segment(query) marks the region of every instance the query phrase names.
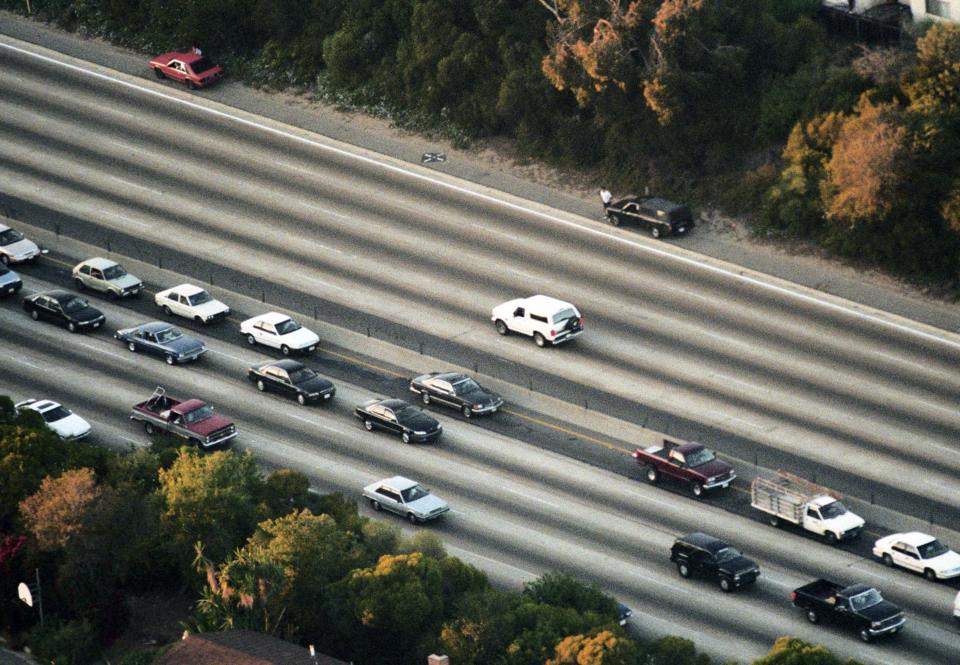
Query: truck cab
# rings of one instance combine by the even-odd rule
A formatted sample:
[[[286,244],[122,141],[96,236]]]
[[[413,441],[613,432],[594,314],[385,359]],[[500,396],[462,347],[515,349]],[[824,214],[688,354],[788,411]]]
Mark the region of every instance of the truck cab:
[[[827,537],[830,533],[838,540],[850,539],[856,537],[864,525],[863,519],[847,510],[842,502],[832,497],[824,495],[815,498],[806,505],[803,515],[802,527],[809,531]]]

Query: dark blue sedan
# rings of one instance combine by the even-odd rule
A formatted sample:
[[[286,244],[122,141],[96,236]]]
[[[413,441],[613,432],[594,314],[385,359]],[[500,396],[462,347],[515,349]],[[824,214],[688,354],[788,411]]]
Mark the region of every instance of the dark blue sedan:
[[[125,343],[131,352],[141,351],[162,357],[168,365],[180,364],[198,359],[206,350],[205,344],[199,339],[183,334],[177,327],[165,322],[150,322],[131,328],[118,330],[115,334],[115,338]]]

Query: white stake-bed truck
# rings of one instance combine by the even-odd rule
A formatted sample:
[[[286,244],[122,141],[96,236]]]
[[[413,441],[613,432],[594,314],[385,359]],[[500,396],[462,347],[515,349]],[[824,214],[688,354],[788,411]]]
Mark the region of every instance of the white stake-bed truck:
[[[774,526],[786,521],[823,537],[828,543],[835,544],[842,540],[857,538],[865,523],[862,518],[846,509],[836,492],[784,471],[778,471],[776,477],[772,479],[758,477],[753,480],[751,487],[751,506],[768,514],[768,522]]]

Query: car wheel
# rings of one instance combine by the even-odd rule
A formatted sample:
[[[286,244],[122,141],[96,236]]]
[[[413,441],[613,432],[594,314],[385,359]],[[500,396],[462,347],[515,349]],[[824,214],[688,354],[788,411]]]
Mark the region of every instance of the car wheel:
[[[199,316],[194,316],[193,318],[194,322],[198,324],[198,325],[202,325],[204,324],[204,320]]]
[[[190,79],[185,79],[185,83],[186,87],[190,90],[195,90],[196,88],[196,84]]]
[[[151,435],[151,436],[156,433],[156,430],[153,424],[149,422],[145,422],[144,424],[144,428],[147,435]]]
[[[677,566],[678,572],[680,576],[684,578],[688,578],[692,575],[688,565],[684,562],[680,562]]]
[[[4,263],[3,264],[3,265],[8,266],[10,262],[10,258],[5,254],[0,254],[0,262]]]
[[[259,391],[264,392],[266,387],[263,381],[259,379],[258,379],[256,383],[256,386]]]
[[[164,73],[163,72],[160,68],[154,68],[154,72],[157,79],[162,79],[166,78]]]
[[[175,364],[175,360],[173,356],[169,354],[168,354],[166,355],[165,356],[165,360],[166,364],[172,366]]]
[[[893,567],[894,563],[892,557],[889,553],[884,553],[882,556],[882,560],[885,565],[889,567]]]
[[[867,629],[861,629],[860,634],[859,632],[860,637],[863,642],[868,643],[872,640],[872,636]]]
[[[472,410],[470,406],[468,405],[464,405],[461,411],[463,416],[468,419],[472,417]]]
[[[291,352],[290,348],[286,345],[282,345],[281,347],[281,351],[284,356],[289,356]]]
[[[828,531],[824,535],[826,542],[831,545],[835,545],[839,542],[836,534]]]
[[[659,239],[661,236],[661,232],[659,228],[655,226],[651,228],[651,236],[656,239]]]
[[[164,305],[162,308],[163,313],[168,316],[172,316],[172,311],[169,306]]]
[[[729,578],[721,577],[719,583],[720,588],[723,592],[728,593],[733,589],[732,583]]]
[[[812,609],[808,609],[806,613],[806,617],[809,622],[815,624],[819,622],[819,616],[816,611]]]
[[[778,527],[780,522],[779,518],[775,515],[770,515],[768,518],[768,522],[771,526],[776,527]]]
[[[659,475],[657,470],[652,466],[648,466],[646,470],[646,477],[649,483],[653,484],[657,483],[659,479]]]
[[[923,576],[929,581],[937,581],[937,577],[936,573],[933,569],[927,568],[924,571]]]
[[[534,341],[538,347],[542,348],[546,345],[546,341],[542,334],[537,331],[534,335]]]
[[[423,390],[421,393],[421,400],[423,404],[428,405],[431,403],[431,399],[430,395],[425,391],[427,390]]]
[[[412,524],[415,525],[419,522],[418,521],[414,513],[408,513],[407,516],[408,521]]]
[[[615,215],[608,213],[606,215],[606,221],[610,223],[613,226],[620,226],[620,219]]]
[[[298,393],[297,398],[297,402],[302,406],[306,405],[307,400],[306,399],[305,395],[302,393]]]
[[[79,278],[75,278],[74,282],[77,289],[79,290],[83,290],[85,289],[85,285],[83,281]]]
[[[76,333],[77,331],[77,325],[73,321],[69,321],[67,325],[67,329],[72,333]]]
[[[692,495],[697,498],[701,498],[703,494],[703,487],[701,483],[693,481],[690,486]]]
[[[409,444],[411,440],[410,435],[408,432],[403,432],[401,436],[402,443]]]
[[[133,341],[129,341],[127,345],[128,350],[131,352],[136,352],[136,346],[134,342]]]
[[[498,319],[495,323],[496,330],[500,335],[505,336],[509,335],[510,331],[506,324],[503,320]]]
[[[373,431],[374,427],[374,426],[373,422],[369,420],[365,420],[364,422],[364,426],[367,431]]]
[[[379,512],[383,509],[381,505],[377,500],[371,499],[370,502],[372,507],[374,511]]]
[[[116,293],[118,292],[112,290],[108,290],[108,297],[112,300],[117,300],[119,297],[119,293]]]
[[[39,319],[39,315],[38,311],[35,309],[30,311],[30,315],[32,319],[36,321],[37,320]]]
[[[247,337],[248,344],[252,346],[256,344],[256,340],[254,336],[252,334],[248,334]]]

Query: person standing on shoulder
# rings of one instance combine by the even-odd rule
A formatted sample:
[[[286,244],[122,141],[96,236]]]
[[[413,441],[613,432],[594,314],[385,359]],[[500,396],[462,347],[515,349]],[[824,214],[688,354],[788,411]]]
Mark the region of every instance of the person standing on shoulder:
[[[612,195],[610,191],[605,188],[601,188],[599,193],[603,207],[605,216],[612,200]]]
[[[200,48],[195,44],[191,47],[191,52],[196,55],[201,56],[202,56],[202,52]]]

